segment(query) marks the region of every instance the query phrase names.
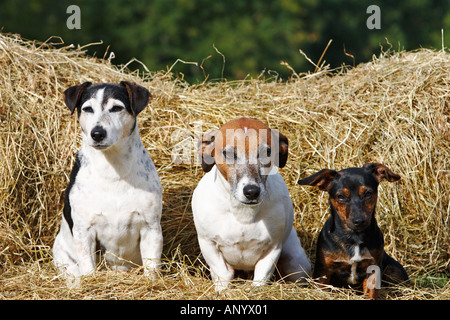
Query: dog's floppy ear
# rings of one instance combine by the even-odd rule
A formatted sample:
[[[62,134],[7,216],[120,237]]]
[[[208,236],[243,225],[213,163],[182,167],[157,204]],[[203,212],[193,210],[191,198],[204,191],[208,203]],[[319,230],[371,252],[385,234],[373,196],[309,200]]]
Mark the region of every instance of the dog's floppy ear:
[[[198,149],[202,168],[205,172],[209,172],[215,164],[214,153],[215,145],[215,141],[216,133],[220,130],[213,130],[203,135],[199,140],[198,145]]]
[[[278,138],[279,143],[279,147],[278,162],[276,165],[280,168],[282,168],[286,165],[288,156],[288,138],[279,132],[278,131],[279,140]]]
[[[372,173],[378,181],[379,182],[380,182],[384,179],[385,179],[390,182],[394,182],[400,180],[400,176],[394,173],[386,166],[382,164],[378,163],[368,163],[363,165],[363,168]]]
[[[126,89],[128,93],[130,103],[130,107],[132,112],[134,116],[137,116],[147,105],[149,101],[152,97],[151,93],[145,88],[139,85],[134,82],[125,81],[121,81],[119,85],[123,85]]]
[[[286,165],[288,156],[288,138],[282,134],[277,130],[271,130],[272,134],[272,139],[275,139],[276,143],[274,145],[273,143],[274,149],[275,150],[279,151],[275,153],[274,165],[278,167],[278,168],[282,168]]]
[[[65,103],[71,112],[72,115],[75,109],[78,105],[82,94],[85,89],[93,83],[89,82],[84,82],[84,83],[70,87],[63,92],[64,100]]]
[[[302,185],[317,186],[320,190],[327,191],[328,191],[332,180],[333,180],[337,173],[335,170],[327,169],[323,169],[318,172],[310,176],[303,179],[298,180],[297,184]]]

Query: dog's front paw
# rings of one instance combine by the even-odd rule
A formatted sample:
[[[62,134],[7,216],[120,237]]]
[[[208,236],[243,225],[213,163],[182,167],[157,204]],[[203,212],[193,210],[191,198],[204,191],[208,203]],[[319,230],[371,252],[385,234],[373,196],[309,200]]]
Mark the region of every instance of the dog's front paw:
[[[216,293],[218,294],[222,293],[228,288],[230,283],[229,281],[216,279],[214,282],[215,288]]]
[[[149,278],[149,279],[154,280],[160,276],[160,260],[158,259],[144,259],[144,275]]]
[[[144,268],[144,276],[151,280],[155,280],[159,278],[160,276],[160,272],[159,268]]]

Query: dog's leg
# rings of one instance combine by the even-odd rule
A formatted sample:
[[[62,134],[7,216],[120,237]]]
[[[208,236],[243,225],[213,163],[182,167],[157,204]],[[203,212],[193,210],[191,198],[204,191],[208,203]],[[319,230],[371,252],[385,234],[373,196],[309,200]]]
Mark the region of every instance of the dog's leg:
[[[77,226],[74,226],[73,231],[73,244],[75,253],[77,257],[80,273],[82,275],[92,274],[95,270],[96,264],[96,253],[95,255],[96,240],[95,233],[92,228],[85,228]]]
[[[294,282],[304,280],[304,278],[310,275],[311,271],[311,265],[308,259],[295,230],[293,226],[292,228],[289,237],[283,245],[281,255],[277,263],[277,267],[281,275],[285,280]]]
[[[213,242],[203,239],[199,237],[198,239],[201,250],[205,260],[210,268],[211,275],[215,285],[216,292],[221,292],[227,288],[234,275],[234,270],[227,264],[222,255]]]
[[[382,274],[382,280],[389,284],[396,284],[404,282],[408,280],[408,276],[402,265],[397,261],[391,257],[385,252],[383,253],[382,266],[383,271]]]
[[[276,265],[281,254],[281,245],[275,248],[271,251],[266,254],[263,258],[256,263],[254,273],[254,277],[252,285],[257,286],[265,285],[270,278],[274,271]]]
[[[159,224],[156,224],[152,227],[146,227],[141,230],[141,237],[140,248],[142,260],[144,268],[144,275],[150,278],[154,278],[157,274],[159,270],[160,266],[160,261],[163,244],[163,238],[161,228]]]
[[[379,292],[380,290],[376,288],[375,287],[375,279],[370,277],[366,277],[363,282],[363,292],[365,296],[366,294],[366,299],[371,300],[377,300],[378,298]]]
[[[80,277],[77,261],[73,247],[73,237],[67,222],[64,218],[62,221],[60,230],[58,234],[55,239],[52,250],[54,262],[55,266],[57,266],[61,273],[66,273],[71,276],[76,277]]]

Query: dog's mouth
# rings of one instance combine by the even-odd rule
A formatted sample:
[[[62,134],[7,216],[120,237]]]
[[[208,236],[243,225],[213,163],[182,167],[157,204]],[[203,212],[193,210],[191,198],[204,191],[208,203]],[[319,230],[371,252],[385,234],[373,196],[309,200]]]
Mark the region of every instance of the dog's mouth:
[[[95,143],[94,144],[90,145],[94,148],[98,150],[102,150],[103,151],[109,148],[112,145],[107,144],[103,144]]]
[[[239,202],[245,206],[250,207],[254,207],[258,206],[263,202],[264,198],[263,192],[256,197],[251,197],[251,198],[244,196],[246,195],[237,197],[236,198]]]
[[[252,183],[248,184],[246,184],[242,189],[238,188],[239,191],[235,190],[235,192],[233,192],[235,198],[242,204],[246,206],[251,207],[260,205],[264,197],[265,191],[264,187],[258,184]]]
[[[239,201],[243,204],[250,207],[259,205],[261,202],[261,200],[255,199],[253,200],[249,200]]]
[[[347,225],[352,231],[356,232],[360,232],[364,230],[368,227],[369,224],[367,223],[365,223],[361,225],[355,225],[351,223],[348,223]]]

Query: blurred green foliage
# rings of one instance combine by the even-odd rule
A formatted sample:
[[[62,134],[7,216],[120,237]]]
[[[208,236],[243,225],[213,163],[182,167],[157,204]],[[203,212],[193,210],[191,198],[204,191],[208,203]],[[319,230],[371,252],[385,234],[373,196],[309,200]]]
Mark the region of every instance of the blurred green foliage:
[[[441,28],[444,30],[444,43],[450,45],[450,16],[448,0],[410,0],[406,1],[384,0],[214,0],[156,0],[150,1],[131,0],[0,0],[0,25],[4,32],[19,33],[25,38],[45,41],[51,36],[61,36],[67,44],[84,45],[102,40],[102,45],[88,47],[89,54],[104,57],[108,46],[115,55],[114,63],[123,64],[135,57],[153,71],[170,68],[178,59],[195,63],[199,65],[177,63],[173,70],[192,82],[218,78],[241,79],[249,75],[256,76],[263,71],[286,79],[292,72],[279,62],[285,61],[298,73],[314,70],[314,66],[300,53],[299,48],[313,61],[317,63],[329,41],[334,39],[323,58],[333,68],[338,67],[344,63],[350,65],[370,60],[372,54],[379,54],[381,45],[384,49],[391,47],[395,50],[410,50],[422,47],[442,48]],[[70,4],[78,5],[81,10],[81,30],[69,30],[65,24],[70,15],[66,11]],[[381,29],[369,30],[365,24],[370,15],[366,13],[367,7],[374,4],[381,8]]]

